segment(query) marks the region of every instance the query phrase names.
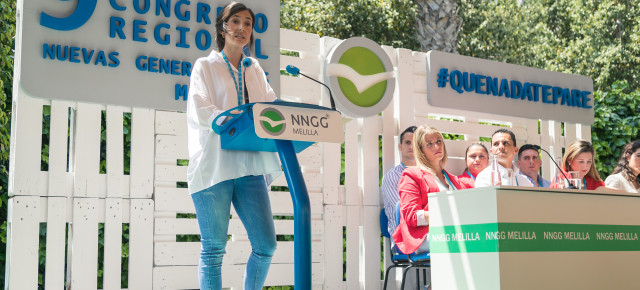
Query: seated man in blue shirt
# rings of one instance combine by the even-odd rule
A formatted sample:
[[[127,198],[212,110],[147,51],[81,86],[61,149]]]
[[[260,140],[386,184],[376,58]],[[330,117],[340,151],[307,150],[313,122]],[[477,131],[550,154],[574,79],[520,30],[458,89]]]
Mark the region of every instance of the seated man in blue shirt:
[[[538,174],[541,167],[542,162],[540,158],[539,152],[535,146],[530,144],[526,144],[519,148],[518,157],[518,166],[520,170],[519,174],[524,176],[532,183],[534,187],[544,187],[548,188],[550,186],[550,182],[544,179]]]
[[[401,163],[385,173],[382,183],[382,197],[384,205],[385,213],[388,219],[388,225],[387,227],[390,234],[393,234],[396,227],[395,212],[396,204],[399,200],[398,184],[400,180],[402,173],[407,166],[415,166],[416,162],[414,156],[412,144],[413,138],[413,134],[416,130],[416,126],[410,126],[401,133],[398,148],[401,159]]]

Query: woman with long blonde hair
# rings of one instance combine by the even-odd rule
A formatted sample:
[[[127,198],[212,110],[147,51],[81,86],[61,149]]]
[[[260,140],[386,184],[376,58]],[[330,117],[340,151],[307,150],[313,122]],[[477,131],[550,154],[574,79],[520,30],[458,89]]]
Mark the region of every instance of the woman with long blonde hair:
[[[605,185],[596,168],[594,163],[595,151],[591,143],[585,140],[577,139],[571,143],[566,149],[566,151],[562,161],[562,169],[567,172],[572,171],[578,171],[583,184],[583,188],[589,190],[604,189]]]
[[[417,166],[405,169],[398,186],[399,190],[401,215],[399,225],[393,234],[393,238],[399,250],[405,253],[421,253],[429,251],[429,245],[427,237],[429,230],[429,217],[428,194],[433,192],[448,191],[469,188],[467,184],[460,183],[456,176],[448,173],[444,168],[446,164],[448,155],[442,134],[436,129],[429,126],[423,125],[418,127],[414,133],[413,146]]]

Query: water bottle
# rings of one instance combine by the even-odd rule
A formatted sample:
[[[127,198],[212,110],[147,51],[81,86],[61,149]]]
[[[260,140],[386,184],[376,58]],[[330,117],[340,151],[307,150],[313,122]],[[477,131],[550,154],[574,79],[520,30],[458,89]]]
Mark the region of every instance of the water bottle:
[[[556,172],[554,178],[553,176],[552,184],[555,184],[558,189],[562,189],[567,188],[566,183],[567,182],[563,174],[558,167],[557,169],[556,167]],[[560,164],[562,163],[562,159],[561,157],[557,157],[556,160],[556,164]]]
[[[493,154],[491,168],[491,184],[494,186],[502,185],[501,174],[499,168],[497,157],[497,154]]]

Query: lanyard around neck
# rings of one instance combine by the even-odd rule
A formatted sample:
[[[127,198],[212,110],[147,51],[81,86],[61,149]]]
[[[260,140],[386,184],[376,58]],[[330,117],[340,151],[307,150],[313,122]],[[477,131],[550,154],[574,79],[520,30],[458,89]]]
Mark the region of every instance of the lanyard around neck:
[[[242,72],[242,68],[241,64],[242,62],[242,58],[238,64],[237,69],[238,67],[237,81],[236,79],[233,72],[231,65],[227,57],[224,52],[225,51],[222,51],[222,55],[228,67],[229,72],[234,82],[236,89],[237,96],[238,106],[242,105],[243,93]]]
[[[457,189],[452,183],[447,174],[443,169],[442,172],[448,184],[451,186],[451,190],[457,190]]]
[[[475,177],[467,170],[465,173],[474,180],[476,180],[476,177]]]

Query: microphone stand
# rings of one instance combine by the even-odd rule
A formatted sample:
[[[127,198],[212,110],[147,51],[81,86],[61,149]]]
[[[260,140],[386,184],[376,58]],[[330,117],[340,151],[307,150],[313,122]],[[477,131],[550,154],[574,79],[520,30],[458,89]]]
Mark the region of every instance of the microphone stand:
[[[299,68],[296,67],[291,65],[286,66],[286,71],[294,76],[301,75],[325,87],[329,91],[330,97],[331,109],[336,110],[335,104],[331,89],[325,84],[301,72],[300,72]]]
[[[536,144],[536,149],[540,150],[546,153],[550,158],[553,163],[558,169],[560,173],[564,176],[566,180],[570,180],[569,179],[564,172],[560,167],[555,161],[549,152],[537,145]],[[569,182],[568,183],[568,189],[577,189],[574,185]]]

